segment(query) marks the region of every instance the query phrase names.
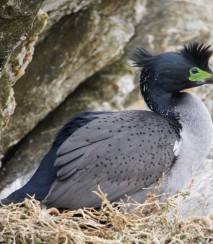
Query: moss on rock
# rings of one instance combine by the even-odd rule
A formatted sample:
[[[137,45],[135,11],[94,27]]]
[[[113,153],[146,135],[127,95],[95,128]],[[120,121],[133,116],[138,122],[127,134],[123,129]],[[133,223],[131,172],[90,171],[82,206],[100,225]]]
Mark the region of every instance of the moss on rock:
[[[6,125],[9,119],[15,108],[15,104],[13,94],[12,86],[24,73],[24,71],[31,59],[32,53],[32,48],[30,48],[26,44],[30,42],[32,47],[36,41],[31,39],[36,37],[38,33],[43,27],[45,22],[38,13],[42,1],[7,1],[3,0],[0,4],[0,133]],[[23,53],[24,47],[25,49],[29,48],[30,50],[29,52]]]

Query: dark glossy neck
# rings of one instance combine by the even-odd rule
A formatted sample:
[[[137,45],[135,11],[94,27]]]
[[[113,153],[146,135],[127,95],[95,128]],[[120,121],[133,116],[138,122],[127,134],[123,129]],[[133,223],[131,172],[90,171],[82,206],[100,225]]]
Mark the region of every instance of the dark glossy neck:
[[[170,92],[167,91],[159,86],[157,86],[156,78],[149,76],[141,76],[140,85],[142,95],[148,107],[154,112],[171,117],[175,118],[179,117],[177,113],[175,111],[175,102],[180,93],[174,94]]]

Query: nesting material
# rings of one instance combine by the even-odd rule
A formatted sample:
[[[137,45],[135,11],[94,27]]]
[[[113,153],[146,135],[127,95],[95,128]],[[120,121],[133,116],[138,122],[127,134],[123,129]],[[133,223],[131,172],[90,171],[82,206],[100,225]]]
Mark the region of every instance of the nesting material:
[[[201,217],[193,217],[185,219],[179,214],[179,206],[175,202],[177,197],[182,196],[184,199],[189,192],[183,192],[168,198],[166,202],[159,202],[159,196],[150,193],[148,200],[142,204],[135,202],[131,199],[128,203],[121,202],[117,203],[110,203],[104,193],[99,188],[96,193],[102,200],[102,205],[99,211],[92,208],[87,208],[71,211],[67,211],[59,212],[56,208],[47,209],[41,208],[40,203],[33,198],[27,199],[22,204],[12,204],[8,206],[4,206],[0,208],[0,243],[213,243],[213,216]]]

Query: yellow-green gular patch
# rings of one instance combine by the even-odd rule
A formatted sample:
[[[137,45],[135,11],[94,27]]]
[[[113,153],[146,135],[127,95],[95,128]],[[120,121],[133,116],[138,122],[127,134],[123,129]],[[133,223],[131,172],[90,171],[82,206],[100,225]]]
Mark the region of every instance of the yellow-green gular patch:
[[[209,73],[197,67],[192,67],[189,71],[189,72],[190,75],[188,79],[191,81],[195,81],[201,83],[203,83],[205,80],[206,79],[211,77],[212,75]]]

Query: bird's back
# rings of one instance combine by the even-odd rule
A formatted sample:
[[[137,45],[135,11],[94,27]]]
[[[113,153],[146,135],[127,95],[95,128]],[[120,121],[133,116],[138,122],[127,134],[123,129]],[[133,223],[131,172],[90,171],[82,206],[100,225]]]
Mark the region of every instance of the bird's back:
[[[175,160],[174,151],[174,145],[179,140],[180,124],[175,120],[162,115],[147,111],[124,111],[99,116],[91,122],[75,131],[60,147],[57,153],[58,156],[55,163],[57,170],[57,177],[44,201],[47,206],[53,206],[61,208],[76,208],[88,206],[98,207],[100,204],[100,200],[92,191],[96,190],[99,184],[104,192],[108,194],[109,200],[113,201],[118,200],[126,194],[128,195],[136,192],[144,187],[150,186],[154,182],[161,177],[162,173],[168,171],[172,166]]]

